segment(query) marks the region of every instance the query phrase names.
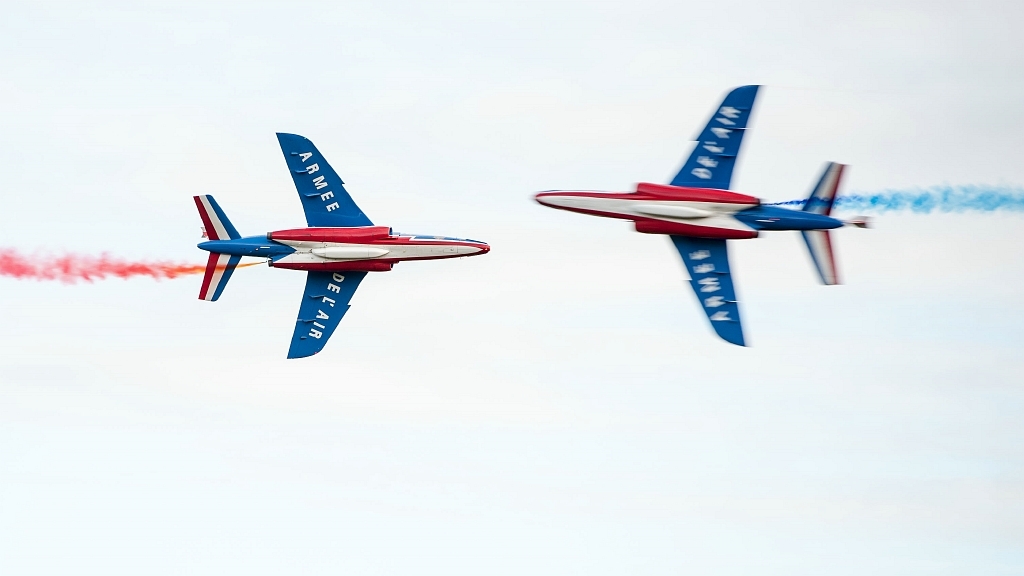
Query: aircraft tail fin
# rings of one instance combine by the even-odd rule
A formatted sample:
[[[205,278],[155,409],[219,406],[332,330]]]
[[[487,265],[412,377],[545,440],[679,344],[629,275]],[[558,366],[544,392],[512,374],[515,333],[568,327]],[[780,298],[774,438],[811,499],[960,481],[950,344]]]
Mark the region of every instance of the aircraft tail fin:
[[[210,252],[199,296],[200,300],[215,301],[220,297],[234,270],[241,260],[240,256]],[[193,197],[204,225],[205,236],[211,240],[228,240],[240,238],[239,234],[211,194]]]
[[[209,257],[199,295],[199,299],[209,301],[215,301],[219,298],[242,256],[215,253],[211,252]]]
[[[803,211],[823,215],[830,215],[846,166],[833,162],[828,162],[820,178],[803,206]]]
[[[801,232],[821,281],[824,285],[835,285],[840,284],[829,230],[806,230]]]
[[[801,232],[821,281],[824,285],[836,285],[840,283],[829,230],[809,230]],[[803,207],[803,211],[823,215],[830,215],[846,166],[835,162],[827,163],[821,176],[811,192]]]
[[[215,200],[212,195],[205,195],[201,196],[193,196],[203,222],[206,235],[210,240],[227,240],[240,238],[239,234]]]

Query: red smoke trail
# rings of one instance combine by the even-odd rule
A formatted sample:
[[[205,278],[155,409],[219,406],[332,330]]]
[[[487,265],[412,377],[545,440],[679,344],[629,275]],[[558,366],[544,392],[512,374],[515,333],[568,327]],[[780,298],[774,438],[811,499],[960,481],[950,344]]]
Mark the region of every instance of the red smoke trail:
[[[144,262],[127,261],[104,254],[97,257],[71,254],[61,256],[43,255],[26,256],[11,248],[0,248],[0,275],[23,279],[58,281],[69,284],[81,281],[89,282],[110,277],[128,278],[139,276],[146,276],[156,279],[171,279],[185,275],[202,274],[205,270],[205,265],[175,263],[166,261]],[[259,262],[240,264],[239,268],[259,264]]]

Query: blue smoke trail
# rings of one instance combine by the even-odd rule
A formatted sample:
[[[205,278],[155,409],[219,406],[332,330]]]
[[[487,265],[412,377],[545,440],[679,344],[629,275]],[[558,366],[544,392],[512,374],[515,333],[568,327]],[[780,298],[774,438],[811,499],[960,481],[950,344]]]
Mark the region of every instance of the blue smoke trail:
[[[964,186],[936,186],[925,189],[897,190],[886,190],[871,194],[856,193],[849,195],[840,195],[835,202],[836,209],[874,212],[885,212],[909,210],[916,213],[979,211],[980,212],[1009,211],[1024,212],[1024,188],[1004,186],[984,186],[966,185]],[[769,204],[780,206],[802,206],[806,200],[800,199]]]

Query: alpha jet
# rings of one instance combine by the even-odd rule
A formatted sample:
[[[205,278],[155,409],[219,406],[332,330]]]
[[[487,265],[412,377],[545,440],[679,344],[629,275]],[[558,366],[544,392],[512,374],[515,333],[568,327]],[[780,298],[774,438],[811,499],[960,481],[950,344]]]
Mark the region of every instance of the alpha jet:
[[[397,262],[464,257],[488,253],[490,247],[484,242],[453,237],[401,234],[386,226],[375,226],[353,201],[340,178],[309,139],[297,135],[278,133],[277,137],[301,201],[308,227],[276,231],[258,236],[241,237],[212,196],[194,196],[208,239],[197,246],[210,253],[199,296],[201,300],[217,301],[242,257],[265,258],[270,267],[307,271],[307,280],[287,358],[308,357],[321,351],[350,307],[349,302],[367,273],[390,271]]]
[[[732,174],[759,87],[745,86],[732,90],[713,114],[698,138],[698,144],[670,184],[639,183],[635,192],[615,193],[588,191],[550,191],[537,194],[535,199],[544,206],[592,215],[633,221],[637,232],[668,235],[681,256],[691,278],[690,283],[717,334],[726,341],[741,346],[745,344],[728,258],[727,240],[755,238],[762,231],[793,230],[801,232],[822,283],[829,286],[839,283],[829,230],[848,225],[867,227],[866,218],[845,222],[829,216],[846,166],[829,162],[800,211],[765,204],[755,197],[729,191]]]

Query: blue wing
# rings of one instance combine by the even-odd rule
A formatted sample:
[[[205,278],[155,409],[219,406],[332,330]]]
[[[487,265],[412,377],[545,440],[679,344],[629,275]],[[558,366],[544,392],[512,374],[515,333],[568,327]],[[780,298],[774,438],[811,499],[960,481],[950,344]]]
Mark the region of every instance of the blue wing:
[[[302,203],[308,226],[315,227],[346,227],[371,226],[372,222],[357,206],[344,187],[342,180],[316,148],[310,140],[299,135],[278,133],[277,137]]]
[[[729,268],[726,240],[696,238],[672,235],[671,239],[682,257],[691,279],[691,284],[715,331],[722,338],[730,343],[745,346],[737,302]]]
[[[311,356],[321,351],[350,307],[349,302],[367,272],[346,272],[342,273],[320,272],[308,272],[306,285],[295,329],[287,358],[299,358]]]
[[[751,85],[736,88],[727,95],[698,137],[698,144],[680,171],[670,183],[674,186],[689,186],[725,190],[729,189],[733,170],[747,126],[759,86]]]

